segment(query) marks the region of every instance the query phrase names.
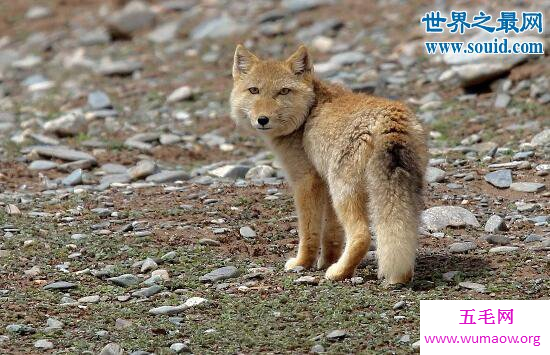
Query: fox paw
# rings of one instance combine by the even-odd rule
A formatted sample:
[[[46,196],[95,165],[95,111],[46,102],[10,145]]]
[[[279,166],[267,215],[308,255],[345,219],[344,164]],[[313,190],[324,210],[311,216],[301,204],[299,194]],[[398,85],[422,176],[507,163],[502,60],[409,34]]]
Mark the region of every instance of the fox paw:
[[[336,281],[340,281],[349,278],[353,275],[354,270],[348,268],[342,267],[339,263],[335,263],[330,266],[327,270],[325,274],[325,278],[329,280]]]

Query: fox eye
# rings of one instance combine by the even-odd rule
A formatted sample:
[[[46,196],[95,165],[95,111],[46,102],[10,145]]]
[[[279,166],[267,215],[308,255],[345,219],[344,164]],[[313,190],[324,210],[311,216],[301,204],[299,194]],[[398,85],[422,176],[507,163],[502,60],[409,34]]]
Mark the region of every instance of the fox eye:
[[[248,89],[251,94],[257,94],[259,93],[259,89],[256,87],[251,87]]]
[[[279,94],[283,95],[287,95],[291,90],[288,88],[282,88],[279,92]]]

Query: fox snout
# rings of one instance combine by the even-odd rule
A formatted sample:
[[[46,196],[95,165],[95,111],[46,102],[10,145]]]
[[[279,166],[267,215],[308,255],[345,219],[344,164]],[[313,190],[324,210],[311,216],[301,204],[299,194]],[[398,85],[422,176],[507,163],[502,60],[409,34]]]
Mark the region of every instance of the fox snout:
[[[264,130],[272,128],[274,121],[277,116],[277,104],[274,100],[259,98],[253,105],[250,118],[252,126],[257,129]]]

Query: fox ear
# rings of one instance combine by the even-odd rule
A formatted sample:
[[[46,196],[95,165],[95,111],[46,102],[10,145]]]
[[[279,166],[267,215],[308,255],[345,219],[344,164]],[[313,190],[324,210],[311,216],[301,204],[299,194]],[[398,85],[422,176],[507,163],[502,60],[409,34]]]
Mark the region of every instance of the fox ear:
[[[233,71],[233,77],[236,78],[240,75],[248,73],[253,65],[259,60],[257,57],[240,44],[239,44],[236,49],[234,56]]]
[[[300,75],[311,72],[313,68],[311,58],[306,47],[302,45],[285,61],[290,68],[296,75]]]

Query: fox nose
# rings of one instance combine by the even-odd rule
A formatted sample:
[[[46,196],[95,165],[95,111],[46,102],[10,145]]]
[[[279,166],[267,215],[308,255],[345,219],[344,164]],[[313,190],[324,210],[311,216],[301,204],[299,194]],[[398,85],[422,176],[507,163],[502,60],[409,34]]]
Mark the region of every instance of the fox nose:
[[[258,116],[257,122],[262,126],[264,126],[269,123],[269,118],[266,116],[260,116],[259,118]]]

